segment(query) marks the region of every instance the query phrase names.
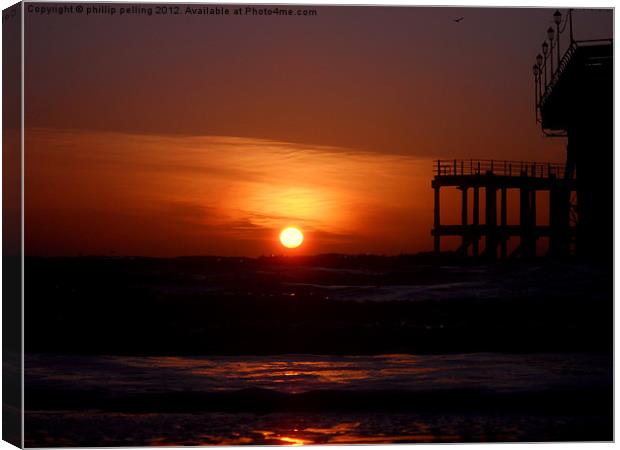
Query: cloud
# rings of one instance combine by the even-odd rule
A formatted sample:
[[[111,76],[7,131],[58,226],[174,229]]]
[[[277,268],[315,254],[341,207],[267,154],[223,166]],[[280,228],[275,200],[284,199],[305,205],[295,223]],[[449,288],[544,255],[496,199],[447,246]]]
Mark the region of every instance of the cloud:
[[[71,242],[71,251],[97,253],[101,249],[131,247],[133,253],[153,254],[152,247],[166,254],[247,254],[278,251],[277,231],[286,225],[296,225],[307,231],[309,239],[304,248],[311,252],[381,250],[384,242],[389,250],[410,251],[420,247],[430,228],[429,195],[430,162],[401,155],[390,155],[333,147],[300,145],[269,140],[216,136],[159,136],[74,130],[28,129],[26,133],[26,214],[33,220],[46,220],[46,226],[30,226],[32,253],[38,252],[35,242],[43,249],[47,240]],[[87,212],[94,220],[73,221],[69,218]],[[100,244],[91,239],[80,242],[80,236],[91,236],[98,229]],[[100,223],[107,223],[107,233],[101,233]],[[123,230],[136,234],[131,241]]]

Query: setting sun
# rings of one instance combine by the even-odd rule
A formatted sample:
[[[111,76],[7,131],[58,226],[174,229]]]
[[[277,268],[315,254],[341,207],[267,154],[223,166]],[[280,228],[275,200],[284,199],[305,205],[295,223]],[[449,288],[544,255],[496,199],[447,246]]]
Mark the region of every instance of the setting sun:
[[[289,248],[295,248],[299,247],[302,243],[304,239],[303,233],[297,228],[293,227],[288,227],[283,230],[280,234],[280,241],[284,247]]]

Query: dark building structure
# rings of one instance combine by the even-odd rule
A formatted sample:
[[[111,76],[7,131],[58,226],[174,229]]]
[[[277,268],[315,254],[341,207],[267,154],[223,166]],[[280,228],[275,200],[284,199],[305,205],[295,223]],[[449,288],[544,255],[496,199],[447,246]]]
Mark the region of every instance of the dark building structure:
[[[466,255],[481,256],[491,259],[510,256],[533,257],[537,252],[537,240],[542,237],[548,238],[547,255],[563,257],[572,254],[591,259],[605,260],[613,255],[613,40],[574,40],[571,10],[564,16],[557,10],[553,16],[556,27],[547,29],[547,38],[533,68],[535,81],[536,118],[546,136],[568,138],[566,165],[535,162],[452,160],[441,160],[436,162],[432,184],[435,194],[434,235],[434,251],[441,251],[441,236],[461,236],[460,252]],[[455,187],[462,191],[461,224],[442,225],[440,213],[441,187]],[[516,226],[507,224],[507,192],[516,188],[519,192],[519,222]],[[536,192],[548,192],[548,224],[537,225]],[[519,237],[519,246],[508,255],[507,242],[513,236]],[[484,211],[480,220],[480,190],[484,190]],[[473,191],[473,208],[469,217],[468,192]],[[568,37],[565,52],[561,53],[561,36]],[[480,243],[484,238],[484,250],[480,250]]]
[[[576,244],[577,254],[586,258],[603,259],[611,258],[613,254],[613,45],[612,39],[596,40],[576,40],[573,35],[571,10],[564,20],[557,10],[554,16],[557,28],[548,30],[549,46],[548,51],[543,43],[543,55],[539,54],[534,68],[537,118],[545,134],[549,136],[564,136],[568,138],[565,178],[575,177],[576,182],[576,200],[575,211],[577,235]],[[561,58],[559,46],[562,31],[569,34],[568,47]]]

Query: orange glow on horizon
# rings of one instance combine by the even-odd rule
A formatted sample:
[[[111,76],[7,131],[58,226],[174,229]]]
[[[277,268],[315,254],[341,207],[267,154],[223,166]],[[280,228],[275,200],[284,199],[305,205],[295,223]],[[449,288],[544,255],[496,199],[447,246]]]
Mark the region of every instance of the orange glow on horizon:
[[[292,446],[302,446],[310,442],[306,440],[298,438],[286,437],[280,437],[279,440],[291,445]]]
[[[210,136],[157,136],[78,130],[28,129],[25,143],[31,151],[25,177],[26,254],[43,256],[88,254],[107,255],[179,256],[184,255],[254,256],[279,253],[283,248],[278,236],[283,224],[294,224],[307,238],[298,250],[306,254],[335,253],[399,254],[431,250],[432,207],[432,161],[404,155],[234,137]],[[457,223],[461,198],[458,191],[442,193],[442,222]],[[508,222],[519,201],[511,198]],[[460,245],[446,241],[443,250]],[[544,211],[545,199],[537,202]]]
[[[279,253],[283,248],[278,236],[284,224],[294,224],[307,238],[298,250],[308,254],[329,253],[369,253],[394,254],[430,249],[428,234],[432,226],[432,207],[428,184],[432,165],[430,161],[402,155],[373,153],[341,148],[314,146],[257,139],[215,136],[158,136],[75,130],[28,129],[26,144],[33,151],[26,169],[26,187],[25,212],[28,238],[26,252],[30,255],[52,255],[101,254],[164,256],[194,255],[251,256]]]

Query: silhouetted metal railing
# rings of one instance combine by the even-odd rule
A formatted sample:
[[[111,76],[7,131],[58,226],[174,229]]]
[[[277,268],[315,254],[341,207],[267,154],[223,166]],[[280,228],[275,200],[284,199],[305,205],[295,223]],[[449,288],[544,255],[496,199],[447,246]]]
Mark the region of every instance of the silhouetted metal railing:
[[[542,52],[536,56],[536,62],[533,66],[535,107],[536,121],[541,123],[541,107],[554,89],[558,81],[571,62],[578,48],[582,47],[602,45],[613,43],[613,39],[585,39],[575,40],[573,33],[573,10],[569,9],[564,15],[557,9],[553,16],[555,26],[548,27],[547,38],[542,45]],[[562,38],[566,41],[563,45]]]
[[[548,178],[550,177],[563,178],[565,173],[565,165],[556,163],[548,163],[521,161],[495,160],[454,159],[452,160],[437,160],[433,162],[433,171],[436,176],[460,176],[487,175],[491,174],[499,176],[525,176],[539,178]]]
[[[597,39],[595,40],[573,41],[570,46],[564,54],[557,67],[548,77],[544,77],[545,82],[543,83],[543,78],[539,77],[535,78],[535,82],[538,83],[537,108],[541,107],[557,83],[562,74],[568,66],[578,48],[612,43],[613,39]],[[546,70],[547,62],[545,61],[542,66],[541,70]]]

